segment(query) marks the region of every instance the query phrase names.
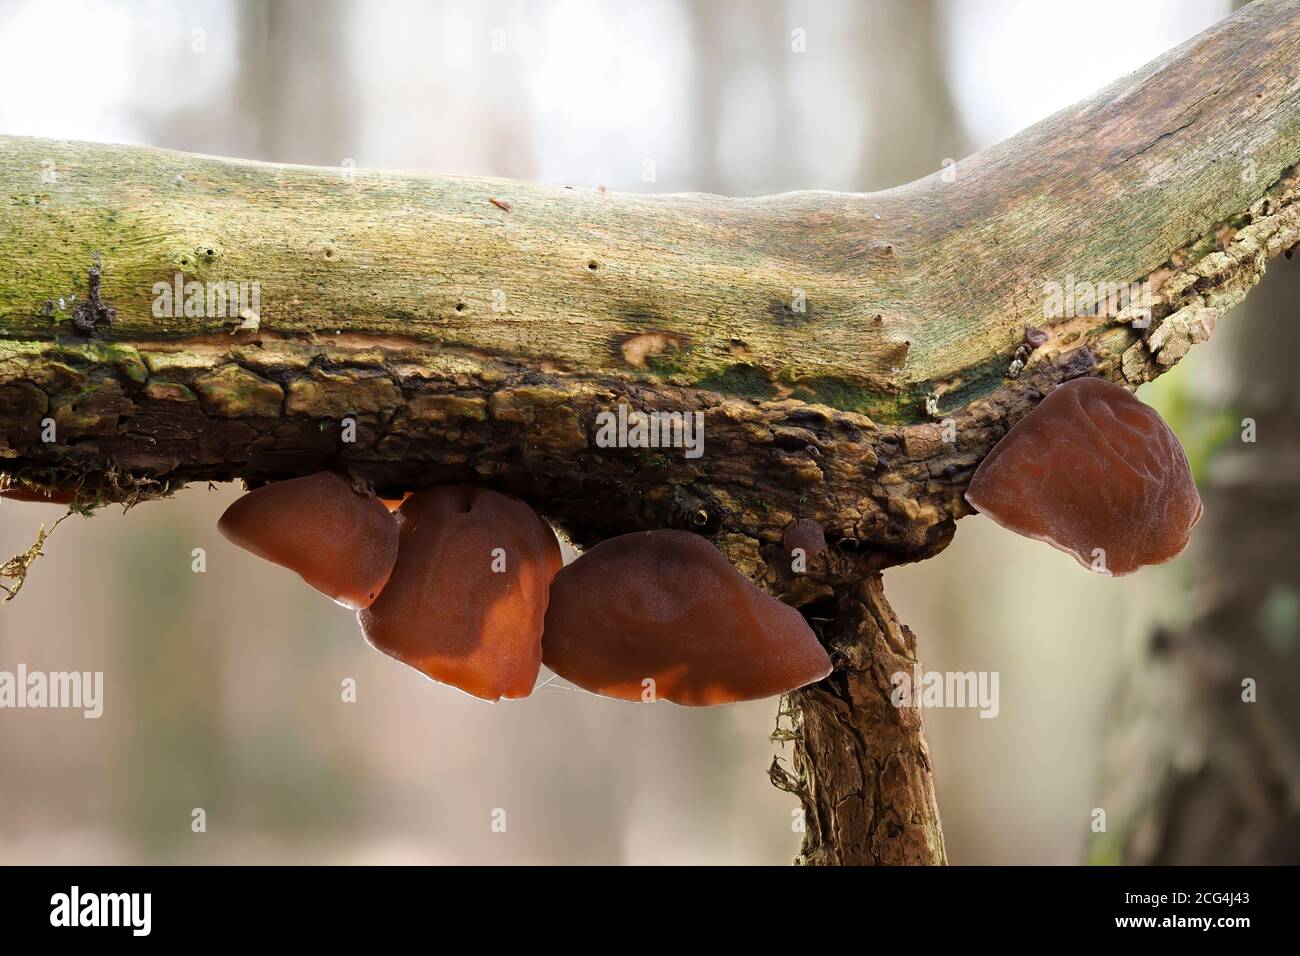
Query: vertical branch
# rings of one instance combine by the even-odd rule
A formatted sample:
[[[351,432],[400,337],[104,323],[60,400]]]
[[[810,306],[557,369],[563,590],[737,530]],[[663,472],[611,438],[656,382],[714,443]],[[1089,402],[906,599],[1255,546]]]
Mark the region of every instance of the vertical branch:
[[[800,796],[805,812],[805,835],[797,863],[820,865],[857,865],[946,864],[931,764],[919,708],[897,708],[890,702],[893,673],[911,670],[917,662],[915,634],[898,620],[885,599],[881,575],[873,574],[837,595],[835,615],[821,635],[831,652],[836,669],[825,681],[783,698],[781,717],[788,719],[789,729],[779,729],[775,737],[793,742],[792,774],[774,760],[770,774],[775,785]]]

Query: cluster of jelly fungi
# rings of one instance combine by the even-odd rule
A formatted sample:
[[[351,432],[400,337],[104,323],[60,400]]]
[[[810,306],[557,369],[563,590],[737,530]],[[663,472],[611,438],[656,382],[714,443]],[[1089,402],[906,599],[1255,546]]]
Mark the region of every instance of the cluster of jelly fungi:
[[[356,613],[364,637],[374,648],[436,680],[487,700],[528,697],[543,665],[582,689],[618,699],[712,705],[772,696],[821,680],[831,672],[830,658],[799,611],[767,594],[736,570],[706,537],[679,530],[645,531],[608,538],[565,566],[555,534],[527,503],[509,495],[474,486],[441,486],[388,500],[367,495],[338,473],[325,471],[256,488],[239,498],[220,518],[219,529],[232,543],[301,575],[303,581]],[[1117,576],[1172,559],[1184,550],[1203,509],[1183,448],[1159,415],[1127,390],[1103,379],[1081,378],[1060,384],[1010,430],[978,466],[965,495],[972,507],[1008,529],[1065,550],[1091,570]],[[805,564],[826,552],[825,530],[819,522],[800,518],[784,529],[783,549]],[[27,501],[72,501],[56,489],[29,488],[0,482],[0,496]]]
[[[605,696],[634,701],[666,700],[685,705],[719,704],[776,695],[824,678],[831,670],[829,658],[800,612],[768,595],[738,572],[705,537],[671,529],[608,538],[565,568],[554,532],[527,504],[512,496],[474,486],[441,486],[388,501],[360,494],[340,475],[324,472],[265,486],[240,497],[223,515],[218,528],[235,544],[298,573],[309,584],[356,612],[364,638],[375,648],[431,678],[486,700],[527,697],[534,689],[542,663],[577,686]]]

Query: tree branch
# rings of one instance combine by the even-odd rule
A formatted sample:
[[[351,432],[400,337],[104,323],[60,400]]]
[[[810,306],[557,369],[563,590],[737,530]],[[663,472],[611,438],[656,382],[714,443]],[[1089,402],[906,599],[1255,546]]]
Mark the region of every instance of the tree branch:
[[[1125,80],[960,165],[953,183],[939,175],[877,195],[798,193],[745,201],[698,195],[638,196],[483,180],[274,166],[123,147],[0,138],[0,178],[10,205],[0,226],[1,433],[8,470],[38,479],[64,469],[116,500],[191,480],[284,477],[336,457],[377,484],[394,489],[470,473],[519,488],[540,479],[546,499],[627,494],[629,484],[695,488],[711,527],[753,535],[775,510],[823,517],[831,534],[911,558],[928,556],[950,535],[965,477],[1013,418],[1059,378],[1085,371],[1139,383],[1169,366],[1260,276],[1267,258],[1300,240],[1294,167],[1300,157],[1300,20],[1295,2],[1254,4]],[[715,455],[629,470],[626,452],[592,447],[593,412],[623,398],[648,407],[705,408]],[[1006,376],[1026,325],[1042,325],[1043,282],[1072,276],[1095,281],[1154,280],[1156,319],[1144,333],[1106,315],[1059,321],[1018,381]],[[180,274],[190,280],[261,283],[260,329],[235,334],[230,316],[153,317],[154,287]],[[102,262],[102,298],[117,314],[88,341],[74,330],[72,302],[97,255]],[[321,423],[356,413],[363,437],[344,449]],[[940,443],[926,420],[926,398],[959,426],[955,443]],[[660,507],[638,521],[621,512],[594,533],[665,520]],[[60,443],[35,441],[47,413],[59,421]]]

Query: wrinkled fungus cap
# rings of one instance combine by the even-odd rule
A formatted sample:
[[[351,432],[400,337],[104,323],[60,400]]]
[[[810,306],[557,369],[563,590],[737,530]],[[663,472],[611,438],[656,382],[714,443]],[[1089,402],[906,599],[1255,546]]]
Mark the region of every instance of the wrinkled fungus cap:
[[[1083,378],[1061,384],[1009,431],[978,467],[965,495],[972,506],[1014,532],[1048,542],[1073,556],[1092,570],[1116,576],[1130,573],[1144,565],[1162,563],[1179,555],[1188,543],[1191,530],[1202,514],[1202,504],[1181,445],[1158,414],[1122,387],[1101,379]]]
[[[560,676],[591,692],[631,701],[662,699],[685,705],[710,705],[773,696],[822,679],[832,670],[830,660],[799,611],[766,594],[736,570],[707,539],[685,531],[661,530],[616,536],[597,545],[561,571],[553,582],[543,644],[544,662]]]
[[[504,494],[468,486],[445,486],[417,493],[406,498],[397,513],[401,549],[392,575],[380,598],[357,616],[366,639],[373,647],[437,680],[487,700],[528,697],[534,687],[541,664],[541,638],[551,580],[563,563],[556,536],[525,502]]]
[[[385,586],[397,556],[398,533],[395,519],[378,499],[357,494],[346,479],[332,472],[319,472],[309,476],[277,482],[247,493],[228,508],[218,523],[219,530],[231,542],[259,556],[297,572],[308,584],[345,606],[354,609],[368,606]]]

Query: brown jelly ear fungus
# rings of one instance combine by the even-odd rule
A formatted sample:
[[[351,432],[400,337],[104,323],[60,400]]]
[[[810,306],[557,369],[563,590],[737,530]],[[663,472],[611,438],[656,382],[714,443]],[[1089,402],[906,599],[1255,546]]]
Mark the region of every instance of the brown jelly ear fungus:
[[[0,478],[0,498],[4,498],[17,501],[40,503],[69,504],[75,501],[76,495],[75,490],[70,488],[38,487],[27,487],[21,486],[16,483],[7,483]]]
[[[348,608],[367,607],[382,591],[393,569],[398,549],[397,521],[377,498],[359,495],[345,478],[332,472],[320,472],[309,476],[272,483],[242,496],[224,512],[218,526],[224,536],[238,546],[298,573],[308,584]]]
[[[366,640],[379,650],[435,679],[486,700],[529,696],[540,671],[542,631],[552,579],[563,563],[555,535],[525,502],[507,495],[470,486],[445,486],[408,496],[397,511],[401,547],[393,573],[379,599],[357,615]]]
[[[560,571],[553,582],[543,644],[544,662],[560,676],[591,692],[631,701],[667,700],[684,705],[710,705],[773,696],[824,678],[831,670],[830,660],[799,611],[770,596],[740,574],[708,540],[686,531],[661,530],[617,536],[602,542]]]
[[[1007,433],[976,470],[965,496],[974,508],[1014,532],[1050,543],[1092,570],[1115,576],[1128,574],[1145,565],[1167,562],[1183,552],[1203,507],[1181,444],[1157,413],[1124,388],[1101,379],[1085,378],[1062,383]]]

